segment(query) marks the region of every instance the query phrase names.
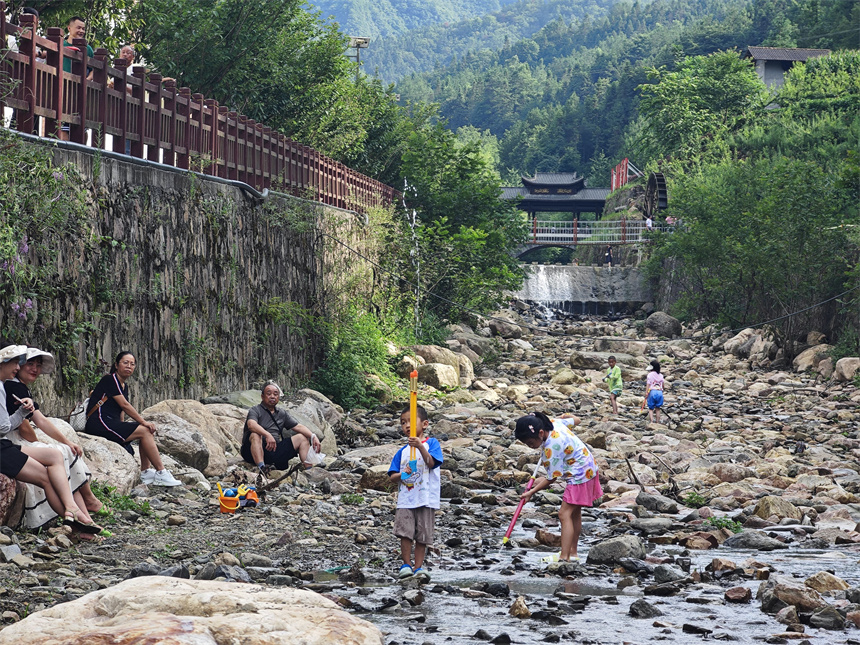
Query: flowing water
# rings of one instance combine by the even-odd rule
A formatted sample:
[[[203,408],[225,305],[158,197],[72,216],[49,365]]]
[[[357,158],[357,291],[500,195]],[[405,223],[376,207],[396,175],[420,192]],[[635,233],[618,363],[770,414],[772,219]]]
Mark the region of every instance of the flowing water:
[[[474,634],[483,629],[492,639],[506,633],[512,643],[576,642],[608,645],[664,642],[685,644],[716,640],[753,645],[786,629],[762,611],[757,599],[748,604],[729,604],[722,597],[729,586],[746,586],[755,593],[761,581],[733,578],[732,582],[684,586],[679,594],[669,597],[643,596],[641,585],[619,590],[618,583],[624,576],[615,573],[571,579],[564,579],[542,573],[540,559],[547,551],[500,548],[502,534],[486,539],[469,554],[462,553],[434,558],[431,583],[423,587],[424,602],[414,607],[402,600],[403,588],[387,580],[368,581],[364,588],[335,584],[335,592],[369,609],[357,614],[377,625],[385,633],[385,644],[480,643]],[[721,548],[707,551],[685,551],[681,546],[657,546],[665,554],[691,557],[691,570],[704,570],[714,557],[727,558],[739,564],[750,557],[775,567],[777,573],[803,579],[821,570],[830,570],[853,586],[860,585],[859,550],[843,547],[827,550],[791,549],[766,553]],[[858,631],[834,632],[807,627],[805,637],[812,645],[860,644]],[[643,597],[665,614],[655,619],[636,619],[627,615],[631,603]],[[496,582],[510,587],[509,597],[463,597]],[[507,613],[516,596],[524,596],[533,618],[520,621]],[[683,632],[683,625],[691,625],[711,631],[708,636]],[[583,537],[580,555],[586,559],[589,537]],[[604,519],[584,524],[586,530],[605,525]],[[531,530],[514,532],[514,539],[533,536]],[[651,576],[642,585],[654,583]]]

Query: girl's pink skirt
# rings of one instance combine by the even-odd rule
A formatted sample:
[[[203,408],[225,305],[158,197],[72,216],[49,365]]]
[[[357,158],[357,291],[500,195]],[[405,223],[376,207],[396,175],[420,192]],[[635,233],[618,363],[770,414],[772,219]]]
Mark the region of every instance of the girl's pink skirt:
[[[568,484],[565,489],[563,497],[563,501],[571,505],[587,507],[591,507],[594,501],[602,497],[604,493],[603,492],[597,475],[590,480],[584,483],[578,484]]]

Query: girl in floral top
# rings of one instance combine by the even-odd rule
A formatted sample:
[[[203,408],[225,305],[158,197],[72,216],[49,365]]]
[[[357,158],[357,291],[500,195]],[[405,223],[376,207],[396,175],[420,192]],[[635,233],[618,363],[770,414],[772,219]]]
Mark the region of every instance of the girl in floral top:
[[[531,448],[541,448],[541,463],[546,471],[546,477],[538,478],[532,488],[522,494],[520,498],[527,501],[537,492],[549,487],[556,479],[561,478],[567,483],[558,515],[561,523],[561,549],[560,560],[578,560],[577,551],[582,522],[581,513],[582,506],[591,507],[595,501],[604,495],[599,482],[597,467],[591,449],[570,430],[581,421],[575,417],[566,415],[553,421],[543,413],[538,412],[517,419],[515,437]]]

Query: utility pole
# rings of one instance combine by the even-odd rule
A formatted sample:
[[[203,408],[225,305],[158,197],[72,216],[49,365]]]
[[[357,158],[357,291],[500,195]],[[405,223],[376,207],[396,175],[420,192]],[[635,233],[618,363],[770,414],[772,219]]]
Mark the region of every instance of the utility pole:
[[[350,37],[348,48],[356,50],[354,55],[346,54],[346,57],[350,59],[354,59],[356,63],[356,83],[358,83],[360,66],[360,53],[361,49],[369,48],[370,37]]]

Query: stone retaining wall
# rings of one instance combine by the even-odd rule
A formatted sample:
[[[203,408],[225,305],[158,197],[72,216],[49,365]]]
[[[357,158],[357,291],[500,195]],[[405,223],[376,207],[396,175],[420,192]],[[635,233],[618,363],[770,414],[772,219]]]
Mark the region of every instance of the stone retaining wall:
[[[9,340],[41,346],[55,353],[60,367],[55,377],[40,378],[36,397],[57,417],[66,414],[103,373],[118,351],[127,349],[137,354],[137,374],[130,382],[132,399],[139,410],[162,399],[199,398],[214,393],[254,387],[268,377],[289,388],[309,375],[321,359],[320,325],[310,316],[323,317],[338,308],[348,285],[351,292],[372,288],[370,268],[322,235],[323,230],[367,252],[367,230],[359,216],[285,197],[273,197],[263,203],[235,187],[213,182],[192,174],[138,165],[101,155],[56,148],[53,152],[56,167],[71,166],[80,171],[87,201],[85,231],[71,235],[39,230],[30,236],[29,264],[40,267],[35,307],[26,321],[11,315],[6,302],[0,310],[0,327]]]

